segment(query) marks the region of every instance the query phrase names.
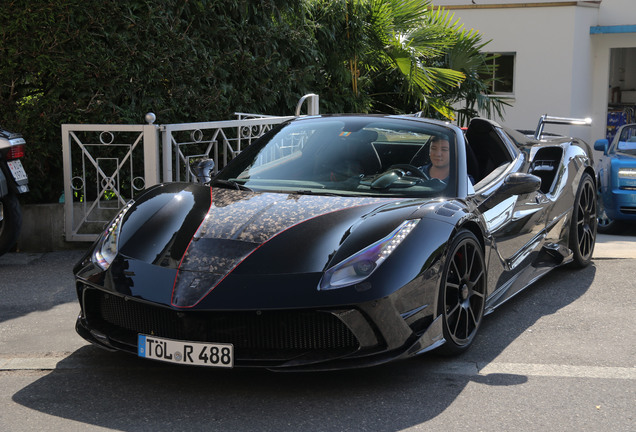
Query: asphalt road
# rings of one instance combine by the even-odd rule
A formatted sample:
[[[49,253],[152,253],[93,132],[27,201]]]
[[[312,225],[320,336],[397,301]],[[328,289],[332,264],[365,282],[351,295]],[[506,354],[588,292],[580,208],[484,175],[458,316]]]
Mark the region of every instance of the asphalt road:
[[[466,431],[632,431],[636,430],[636,271],[636,231],[625,236],[600,236],[593,265],[579,271],[557,269],[487,317],[472,349],[457,359],[428,355],[375,368],[342,372],[286,374],[255,370],[218,370],[164,365],[88,346],[73,330],[77,309],[71,269],[82,251],[6,255],[0,259],[0,431],[184,430],[255,431],[414,431],[438,430]]]

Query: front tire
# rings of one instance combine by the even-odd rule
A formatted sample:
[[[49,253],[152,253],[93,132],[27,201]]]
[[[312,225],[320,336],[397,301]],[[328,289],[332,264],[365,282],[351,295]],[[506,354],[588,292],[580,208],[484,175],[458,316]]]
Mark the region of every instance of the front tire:
[[[12,247],[16,244],[20,231],[22,223],[21,211],[19,205],[17,197],[13,194],[10,194],[0,199],[3,211],[3,220],[0,221],[0,256],[10,251]]]
[[[578,268],[582,268],[588,265],[591,261],[596,239],[597,227],[597,202],[596,191],[593,179],[588,173],[584,173],[579,184],[575,198],[569,236],[569,247],[573,253],[573,259],[572,266]]]
[[[443,317],[443,333],[446,343],[439,349],[440,353],[450,355],[457,355],[467,350],[472,343],[482,323],[486,296],[486,272],[483,252],[479,241],[472,232],[463,230],[459,232],[451,244],[443,272],[438,303],[439,312]]]

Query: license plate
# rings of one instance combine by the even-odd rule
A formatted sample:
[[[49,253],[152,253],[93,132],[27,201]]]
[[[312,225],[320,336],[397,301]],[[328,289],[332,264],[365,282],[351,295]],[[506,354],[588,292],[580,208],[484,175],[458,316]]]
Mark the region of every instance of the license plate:
[[[28,178],[26,173],[22,165],[20,160],[14,160],[10,161],[7,161],[8,166],[10,170],[16,181],[26,180]]]
[[[151,359],[172,363],[203,366],[232,368],[234,361],[233,345],[220,343],[207,343],[184,341],[161,338],[148,335],[138,334],[138,356]]]

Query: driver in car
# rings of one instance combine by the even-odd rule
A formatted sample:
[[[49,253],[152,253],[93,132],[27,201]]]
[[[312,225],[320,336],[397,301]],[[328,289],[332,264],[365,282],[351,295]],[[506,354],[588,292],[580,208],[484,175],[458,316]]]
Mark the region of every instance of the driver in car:
[[[429,151],[430,163],[418,168],[430,178],[436,178],[447,184],[449,179],[450,169],[450,144],[448,140],[440,136],[435,136],[431,139],[431,143]]]

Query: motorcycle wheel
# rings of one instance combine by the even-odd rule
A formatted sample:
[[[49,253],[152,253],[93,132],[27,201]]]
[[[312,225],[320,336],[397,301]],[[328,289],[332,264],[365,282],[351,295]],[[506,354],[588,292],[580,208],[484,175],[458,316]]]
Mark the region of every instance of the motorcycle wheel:
[[[4,218],[0,222],[0,255],[7,253],[17,242],[22,223],[21,211],[17,197],[13,194],[10,194],[0,199],[0,202],[2,206]]]

